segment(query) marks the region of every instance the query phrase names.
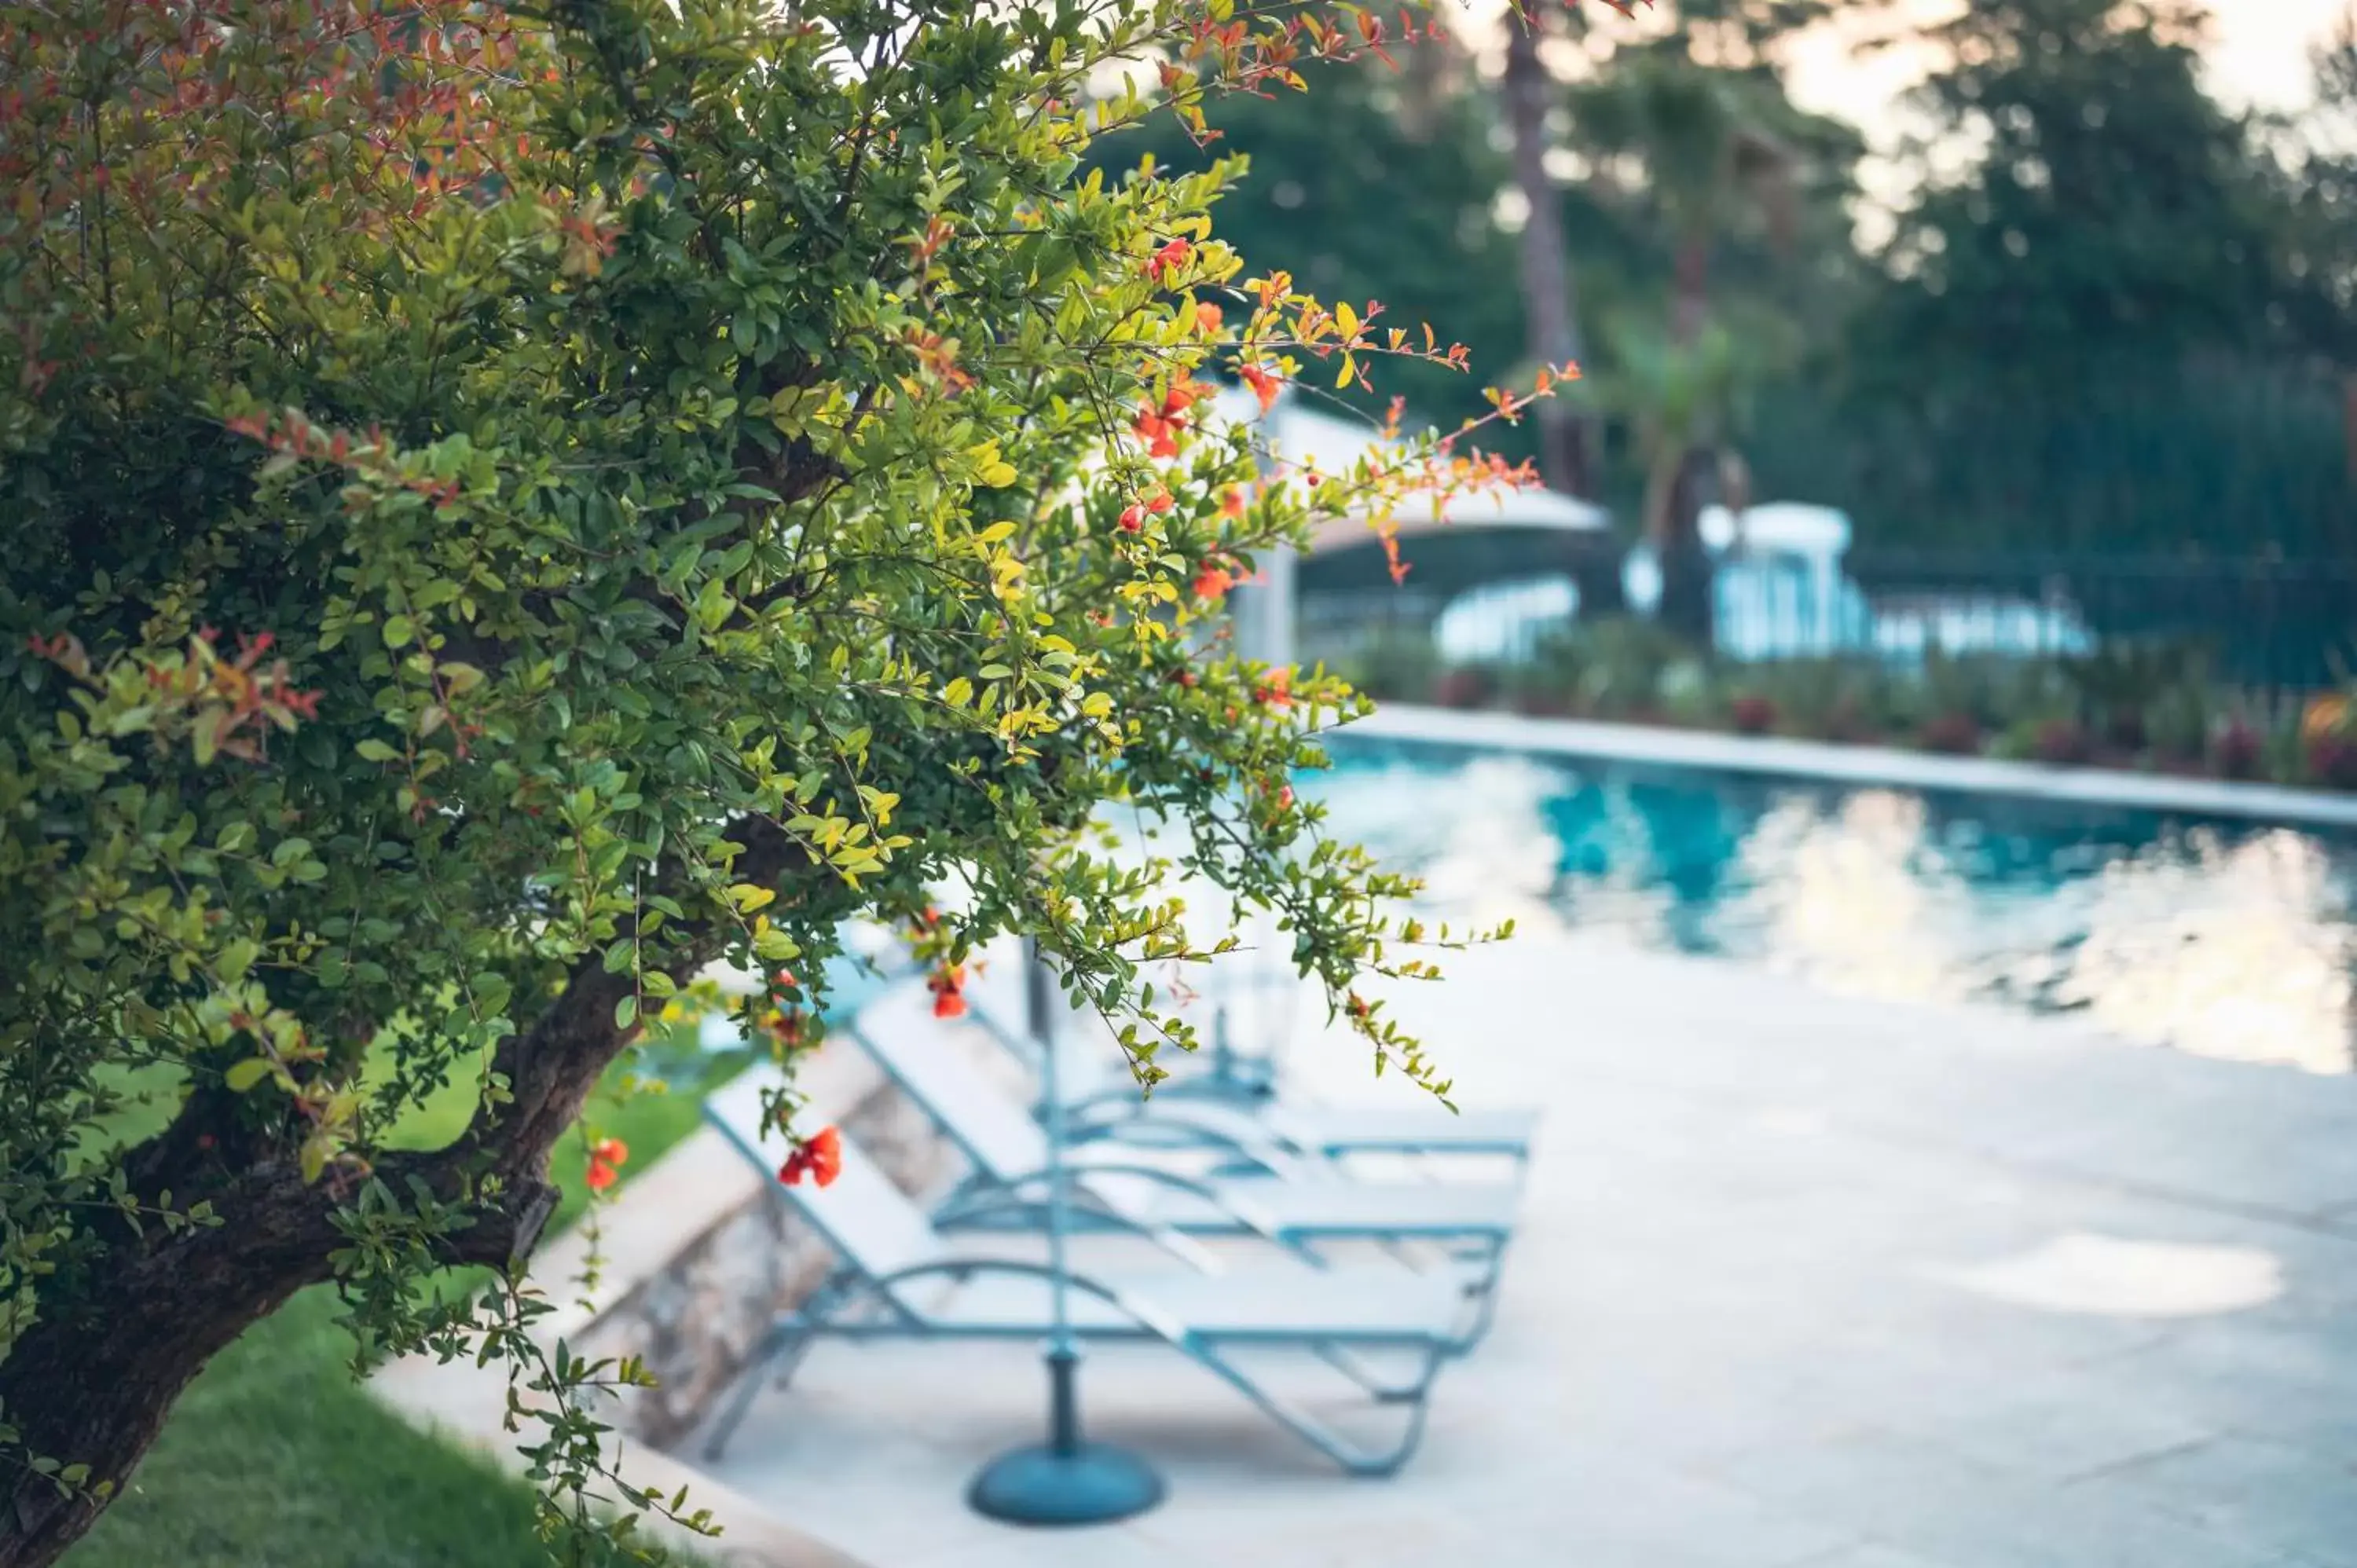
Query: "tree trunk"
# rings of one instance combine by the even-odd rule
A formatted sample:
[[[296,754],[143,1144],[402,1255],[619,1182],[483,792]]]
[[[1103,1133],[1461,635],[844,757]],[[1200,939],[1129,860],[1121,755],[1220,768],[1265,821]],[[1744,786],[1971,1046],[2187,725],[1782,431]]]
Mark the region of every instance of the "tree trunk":
[[[0,1420],[16,1428],[30,1455],[88,1466],[87,1487],[106,1483],[118,1498],[180,1395],[210,1358],[304,1287],[332,1277],[334,1254],[349,1242],[336,1218],[353,1195],[349,1173],[306,1184],[294,1165],[265,1159],[222,1179],[215,1158],[199,1155],[207,1101],[193,1097],[172,1125],[126,1157],[130,1188],[149,1202],[168,1187],[179,1206],[209,1198],[222,1223],[170,1236],[151,1223],[143,1236],[111,1225],[94,1259],[44,1283],[38,1316],[0,1359]],[[595,953],[576,968],[563,994],[522,1034],[501,1041],[492,1067],[510,1082],[510,1102],[480,1112],[466,1134],[444,1151],[382,1155],[371,1173],[402,1203],[420,1182],[444,1204],[468,1203],[472,1223],[450,1235],[445,1251],[451,1263],[503,1265],[528,1258],[558,1197],[547,1176],[548,1154],[630,1036],[613,1026],[616,1004],[633,989],[631,976],[608,974]],[[0,1478],[0,1568],[48,1568],[89,1529],[104,1507],[83,1494],[62,1496],[50,1479],[19,1468]],[[730,868],[736,879],[770,886],[809,864],[802,849],[772,824],[749,821],[731,830],[746,849]],[[715,921],[664,951],[661,965],[682,986],[719,955],[726,932]]]
[[[1656,544],[1662,577],[1662,592],[1656,618],[1660,623],[1706,651],[1715,645],[1715,620],[1712,564],[1699,535],[1699,512],[1712,497],[1718,464],[1716,451],[1706,445],[1690,446],[1680,457],[1663,511],[1663,525]]]
[[[1528,209],[1520,239],[1520,279],[1526,316],[1528,353],[1535,360],[1556,368],[1581,359],[1575,289],[1564,241],[1561,204],[1545,164],[1547,112],[1556,86],[1540,57],[1537,16],[1510,12],[1503,91],[1516,182]],[[1560,398],[1539,401],[1534,409],[1542,475],[1552,489],[1591,499],[1595,494],[1594,446],[1589,423]]]
[[[169,1236],[152,1225],[144,1240],[122,1230],[89,1277],[72,1282],[0,1362],[0,1407],[31,1454],[88,1466],[87,1486],[107,1483],[118,1498],[183,1391],[213,1356],[301,1288],[329,1277],[331,1255],[346,1240],[334,1222],[339,1199],[326,1183],[306,1184],[293,1165],[274,1163],[250,1170],[212,1198],[223,1224]],[[20,1470],[0,1489],[0,1568],[47,1568],[90,1528],[103,1507],[87,1496],[65,1494],[48,1478]],[[537,1180],[511,1188],[501,1208],[482,1211],[454,1249],[454,1262],[497,1263],[530,1249],[557,1200],[554,1187]],[[405,1155],[390,1158],[379,1174],[400,1191],[410,1175],[428,1176],[432,1156]]]
[[[1699,513],[1715,494],[1720,459],[1717,442],[1706,435],[1680,453],[1655,543],[1663,583],[1659,617],[1663,624],[1707,651],[1715,647],[1713,563],[1699,534]],[[1677,244],[1673,260],[1672,333],[1674,343],[1688,349],[1698,341],[1707,319],[1708,236],[1690,233]]]

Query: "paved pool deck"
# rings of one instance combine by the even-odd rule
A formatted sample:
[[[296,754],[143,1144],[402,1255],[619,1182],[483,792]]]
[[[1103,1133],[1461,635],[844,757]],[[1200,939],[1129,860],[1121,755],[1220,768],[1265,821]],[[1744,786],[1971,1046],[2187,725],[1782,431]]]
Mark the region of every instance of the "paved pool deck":
[[[1438,1383],[1426,1444],[1406,1472],[1384,1483],[1345,1479],[1202,1372],[1145,1348],[1092,1355],[1083,1378],[1092,1433],[1149,1455],[1170,1483],[1160,1509],[1118,1526],[1070,1533],[1022,1532],[969,1514],[961,1493],[982,1461],[1039,1432],[1041,1374],[1025,1346],[823,1345],[786,1392],[765,1391],[714,1476],[738,1495],[875,1568],[1143,1568],[1245,1561],[1286,1568],[1469,1563],[1589,1568],[2357,1568],[2357,1079],[2179,1056],[2018,1014],[1846,1000],[1738,964],[1645,954],[1593,936],[1543,935],[1456,958],[1446,985],[1406,988],[1396,1004],[1454,1069],[1465,1104],[1537,1102],[1548,1116],[1492,1337]],[[1357,1048],[1297,1036],[1294,1082],[1322,1099],[1368,1101],[1414,1091],[1372,1081]]]

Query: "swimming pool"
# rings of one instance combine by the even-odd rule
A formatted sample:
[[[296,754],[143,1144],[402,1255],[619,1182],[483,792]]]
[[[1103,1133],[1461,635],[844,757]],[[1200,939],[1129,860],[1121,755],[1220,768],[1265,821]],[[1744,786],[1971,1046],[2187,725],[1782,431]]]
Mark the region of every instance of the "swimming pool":
[[[1297,781],[1331,811],[1331,828],[1426,880],[1426,898],[1437,912],[1598,931],[1641,945],[1762,962],[1843,991],[1910,1000],[1996,1000],[2035,1010],[2075,1013],[2116,1034],[2206,1055],[2338,1073],[2353,1069],[2352,959],[2357,956],[2357,842],[2303,831],[1889,789],[1822,786],[1681,769],[1458,751],[1339,736],[1334,768]]]

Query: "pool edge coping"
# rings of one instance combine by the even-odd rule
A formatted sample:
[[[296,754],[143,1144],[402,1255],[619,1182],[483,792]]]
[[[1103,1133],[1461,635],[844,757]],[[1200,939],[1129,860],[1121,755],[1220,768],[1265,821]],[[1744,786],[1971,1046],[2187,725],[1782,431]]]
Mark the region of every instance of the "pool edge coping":
[[[1703,731],[1384,703],[1372,714],[1329,733],[1349,736],[1699,768],[1867,787],[1897,787],[2309,827],[2357,830],[2357,798],[2293,788],[1996,759],[1952,757],[1885,746],[1858,746],[1790,738],[1732,736]]]

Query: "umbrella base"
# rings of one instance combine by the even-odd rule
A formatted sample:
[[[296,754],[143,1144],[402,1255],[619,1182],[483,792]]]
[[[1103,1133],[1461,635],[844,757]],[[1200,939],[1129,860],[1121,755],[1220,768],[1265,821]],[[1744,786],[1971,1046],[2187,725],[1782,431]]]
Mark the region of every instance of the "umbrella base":
[[[1082,1443],[1067,1450],[1047,1444],[1011,1451],[995,1459],[975,1477],[967,1498],[975,1511],[1005,1522],[1045,1526],[1072,1526],[1112,1522],[1150,1509],[1164,1498],[1164,1482],[1141,1458],[1106,1444]]]

